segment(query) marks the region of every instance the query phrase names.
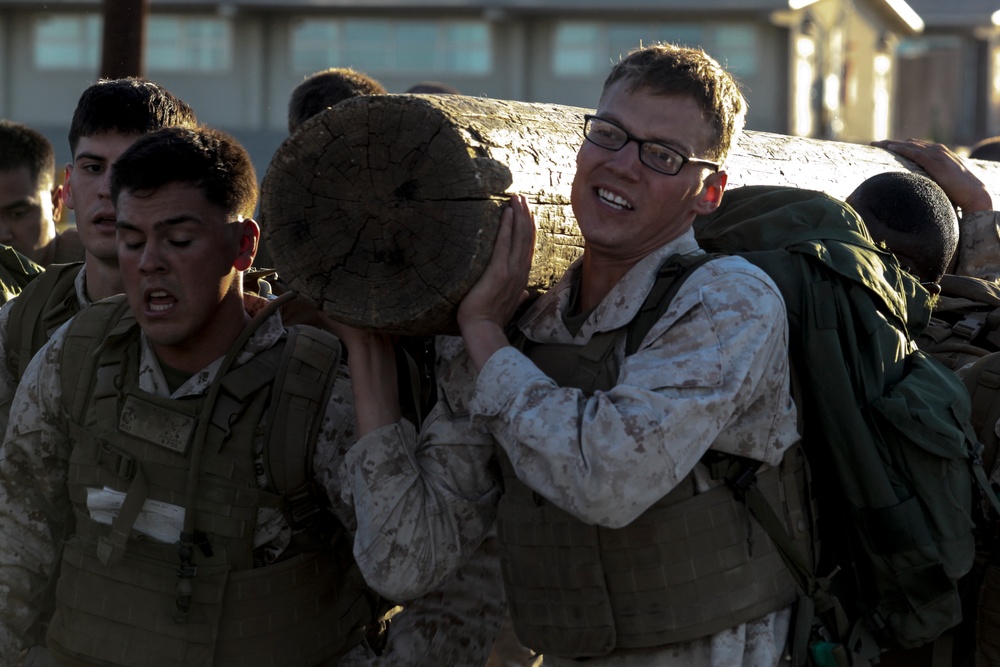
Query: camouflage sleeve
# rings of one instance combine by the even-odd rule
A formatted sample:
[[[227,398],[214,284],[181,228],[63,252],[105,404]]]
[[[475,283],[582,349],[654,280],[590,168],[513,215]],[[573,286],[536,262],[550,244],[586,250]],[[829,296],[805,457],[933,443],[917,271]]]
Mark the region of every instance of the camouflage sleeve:
[[[787,338],[784,304],[772,282],[755,270],[728,270],[713,277],[708,265],[699,271],[704,279],[689,278],[637,352],[623,361],[616,387],[588,395],[578,389],[560,387],[517,350],[508,347],[496,353],[481,370],[472,407],[475,423],[484,423],[507,453],[520,479],[534,490],[587,523],[613,527],[626,526],[684,479],[710,447],[775,464],[795,439],[794,410],[788,395]]]
[[[426,419],[419,437],[412,425],[404,420],[366,434],[347,454],[341,474],[345,499],[353,505],[358,523],[354,551],[357,560],[368,582],[385,597],[400,601],[411,600],[439,587],[475,550],[492,526],[499,489],[488,465],[494,454],[494,443],[489,434],[470,430],[467,409],[454,398],[472,387],[467,363],[457,370],[451,369],[440,380],[441,397]]]
[[[56,568],[58,549],[69,507],[69,500],[66,489],[69,443],[64,431],[65,420],[60,407],[60,381],[57,363],[63,337],[57,334],[30,363],[14,397],[9,427],[0,454],[0,664],[14,664],[14,657],[34,625],[52,612],[42,608],[42,598],[48,582]]]
[[[485,665],[503,621],[506,605],[499,565],[498,542],[492,535],[484,540],[468,560],[432,592],[406,603],[402,610],[394,615],[388,629],[387,643],[381,656],[376,656],[369,651],[356,651],[337,662],[340,667],[424,667],[428,665]]]
[[[9,366],[6,352],[7,348],[7,331],[11,308],[13,300],[0,306],[0,433],[6,433],[10,411],[17,383]]]
[[[959,246],[957,252],[957,264],[954,270],[956,274],[994,281],[1000,278],[1000,212],[984,210],[971,212],[962,216],[960,224]]]

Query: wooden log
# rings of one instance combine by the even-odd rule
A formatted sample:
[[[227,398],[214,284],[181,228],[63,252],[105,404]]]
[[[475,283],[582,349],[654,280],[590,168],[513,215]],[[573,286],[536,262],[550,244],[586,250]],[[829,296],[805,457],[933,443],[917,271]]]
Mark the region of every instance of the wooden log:
[[[384,95],[350,99],[309,120],[278,149],[264,176],[261,199],[261,222],[274,262],[290,287],[316,300],[334,318],[362,328],[411,335],[455,333],[454,308],[486,267],[509,193],[524,193],[534,210],[539,231],[530,288],[548,288],[581,253],[583,243],[569,204],[576,154],[582,139],[583,108],[458,96]],[[915,165],[886,151],[868,146],[752,132],[744,133],[729,162],[729,187],[753,184],[787,185],[819,190],[843,199],[865,178],[884,171],[919,170]],[[972,168],[1000,197],[1000,163],[970,161]]]

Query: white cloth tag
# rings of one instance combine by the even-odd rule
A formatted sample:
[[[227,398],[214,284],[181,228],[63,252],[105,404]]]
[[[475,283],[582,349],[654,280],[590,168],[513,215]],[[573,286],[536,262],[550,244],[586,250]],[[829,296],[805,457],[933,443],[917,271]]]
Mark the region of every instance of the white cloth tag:
[[[132,528],[136,531],[163,543],[173,544],[178,541],[183,528],[185,509],[182,507],[159,501],[146,499],[139,515]],[[91,518],[99,523],[110,525],[118,514],[126,497],[125,493],[106,487],[102,489],[87,488],[87,505]]]

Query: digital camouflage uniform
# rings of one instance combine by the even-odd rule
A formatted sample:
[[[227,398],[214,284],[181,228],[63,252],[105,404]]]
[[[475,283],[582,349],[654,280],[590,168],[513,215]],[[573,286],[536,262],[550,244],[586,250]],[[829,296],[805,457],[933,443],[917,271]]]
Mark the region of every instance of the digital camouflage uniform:
[[[386,466],[407,464],[411,479],[420,479],[411,453],[429,445],[451,443],[462,469],[454,471],[458,488],[482,493],[493,479],[486,470],[497,442],[510,459],[520,479],[542,496],[586,523],[618,528],[631,522],[693,472],[701,493],[713,484],[700,460],[709,448],[776,465],[797,438],[795,410],[789,394],[786,317],[782,300],[768,276],[739,258],[723,258],[701,267],[684,282],[665,315],[650,331],[637,353],[623,361],[616,387],[587,397],[578,390],[558,387],[521,353],[509,346],[493,355],[478,376],[466,354],[459,354],[442,377],[439,404],[417,440],[413,431],[393,424],[366,435],[348,456],[347,469],[356,502]],[[622,328],[632,320],[653,284],[658,267],[670,255],[698,250],[690,231],[642,260],[617,284],[573,337],[562,322],[579,263],[520,320],[519,327],[531,342],[584,344],[594,333]],[[670,666],[775,665],[781,659],[791,613],[784,609],[700,640],[590,659],[588,665]],[[358,537],[379,535],[379,520],[393,521],[396,498],[368,490],[365,512],[359,512],[359,521],[374,523],[359,530]],[[393,553],[377,542],[355,545],[360,551],[378,550],[391,566]],[[580,664],[546,654],[544,665]],[[475,535],[470,531],[455,536],[456,547]],[[620,362],[625,344],[620,340],[616,353]],[[410,454],[404,460],[396,455],[402,447]]]
[[[13,300],[0,306],[0,433],[6,433],[10,408],[19,379],[10,365],[9,340],[9,328],[11,324],[11,314],[14,304]],[[77,312],[91,304],[86,292],[86,270],[82,264],[73,282],[76,298],[75,303]],[[32,292],[36,298],[44,299],[48,296],[37,291]],[[26,366],[29,360],[20,360],[22,369]]]
[[[962,215],[959,221],[959,241],[957,251],[957,261],[953,271],[956,275],[969,276],[994,281],[1000,279],[1000,211],[976,211]]]
[[[39,621],[38,598],[55,565],[57,546],[52,537],[61,533],[61,522],[69,505],[66,487],[69,447],[62,404],[58,361],[64,341],[64,329],[58,332],[27,368],[23,385],[14,398],[11,422],[0,463],[0,664],[13,664],[29,628]],[[434,582],[438,589],[397,615],[399,623],[390,629],[385,661],[380,662],[362,646],[340,661],[346,665],[399,665],[482,664],[502,618],[502,599],[495,555],[489,553],[488,543],[462,571]],[[345,372],[336,383],[324,416],[313,462],[315,475],[331,500],[332,512],[351,530],[354,526],[353,510],[342,496],[338,469],[354,439],[354,417],[350,386]],[[156,395],[178,397],[205,393],[222,359],[194,375],[171,394],[150,347],[143,336],[139,372],[140,389]],[[267,508],[258,511],[254,544],[267,544],[279,552],[290,531],[277,509]],[[237,361],[237,366],[276,343],[284,331],[279,315],[274,314],[254,332]],[[440,551],[428,539],[415,546],[433,554]],[[264,301],[248,295],[248,311],[255,312]],[[369,563],[364,553],[357,556],[363,572]],[[431,521],[453,521],[453,517],[439,516]]]

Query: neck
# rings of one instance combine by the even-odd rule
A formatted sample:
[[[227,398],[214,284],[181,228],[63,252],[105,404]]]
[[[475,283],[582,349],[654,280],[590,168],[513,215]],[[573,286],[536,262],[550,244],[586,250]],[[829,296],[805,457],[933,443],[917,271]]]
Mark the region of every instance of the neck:
[[[228,353],[251,319],[245,308],[240,294],[240,300],[230,299],[223,302],[218,309],[219,322],[205,330],[199,335],[184,343],[163,345],[151,341],[151,346],[159,362],[177,370],[192,374],[197,373]]]
[[[579,303],[581,312],[586,312],[596,307],[639,260],[610,260],[606,258],[596,257],[585,249],[581,269],[579,293]]]
[[[35,257],[31,259],[36,263],[44,267],[47,267],[55,261],[57,236],[46,245],[38,250]]]
[[[88,252],[85,257],[86,277],[86,289],[88,298],[93,302],[118,294],[122,293],[124,289],[117,261],[102,260]]]

